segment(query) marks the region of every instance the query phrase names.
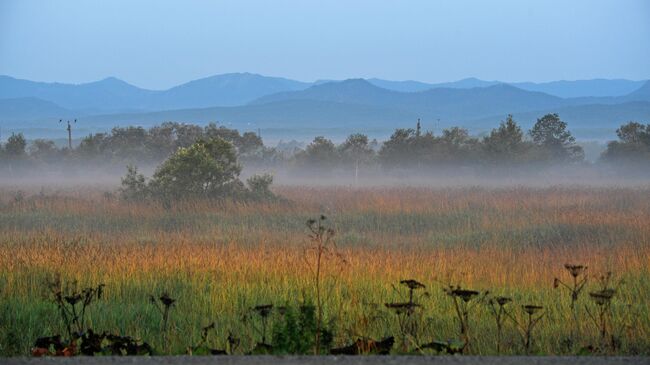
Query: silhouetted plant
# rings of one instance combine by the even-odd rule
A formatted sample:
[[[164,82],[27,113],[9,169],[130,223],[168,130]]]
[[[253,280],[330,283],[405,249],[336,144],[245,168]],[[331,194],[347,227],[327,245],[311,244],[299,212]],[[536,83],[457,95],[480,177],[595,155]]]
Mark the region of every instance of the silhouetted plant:
[[[530,350],[532,345],[533,335],[533,331],[536,326],[544,316],[543,310],[543,306],[535,305],[522,305],[521,308],[524,313],[525,318],[524,322],[519,320],[511,313],[507,312],[506,313],[516,325],[519,331],[526,354],[530,354]]]
[[[466,344],[465,342],[460,340],[454,339],[444,341],[436,340],[420,346],[421,349],[431,349],[440,354],[447,354],[451,355],[460,354],[464,351]]]
[[[570,303],[569,307],[572,314],[572,325],[571,336],[569,340],[569,349],[575,343],[579,334],[579,322],[576,303],[587,282],[588,278],[585,272],[587,270],[587,266],[582,265],[570,264],[566,263],[564,266],[572,278],[572,282],[568,285],[558,278],[554,278],[554,288],[564,287],[570,294]]]
[[[168,325],[171,309],[176,301],[176,300],[170,297],[168,293],[164,292],[157,298],[150,294],[149,300],[160,313],[162,318],[162,324],[161,329],[162,341],[166,352],[169,348],[169,342]]]
[[[89,287],[79,290],[76,289],[76,282],[73,282],[65,291],[62,285],[60,277],[56,276],[53,280],[48,281],[47,284],[52,299],[59,311],[69,337],[71,341],[77,339],[85,331],[86,310],[94,302],[102,298],[104,284],[100,284],[96,287]]]
[[[314,353],[318,355],[321,351],[321,335],[323,324],[323,303],[322,280],[325,258],[337,258],[340,262],[345,263],[345,259],[337,250],[336,244],[334,240],[335,230],[326,226],[324,222],[328,219],[323,214],[317,219],[308,219],[307,226],[309,230],[308,237],[310,240],[311,244],[306,250],[304,258],[307,262],[307,266],[313,275],[313,280],[315,288],[316,302],[316,324]]]
[[[394,343],[394,337],[391,336],[378,341],[367,338],[359,338],[351,345],[333,349],[330,350],[330,354],[335,355],[366,355],[370,354],[379,355],[389,355]]]
[[[503,326],[509,314],[507,306],[512,300],[511,298],[502,296],[496,296],[498,297],[493,297],[488,300],[488,304],[490,311],[494,318],[496,323],[497,332],[496,341],[496,346],[497,354],[501,354],[501,341]]]
[[[252,308],[251,309],[254,313],[258,314],[261,319],[261,323],[262,325],[261,329],[256,329],[260,334],[261,338],[261,342],[256,345],[260,348],[264,348],[268,349],[272,346],[267,343],[267,337],[266,339],[267,330],[267,326],[269,318],[272,312],[273,306],[272,304],[267,304],[263,305],[259,305]]]
[[[110,335],[110,334],[105,336],[109,343],[108,348],[110,351],[110,355],[117,356],[128,355],[126,356],[147,355],[153,355],[153,349],[148,343],[140,341],[129,336]]]
[[[62,356],[66,357],[78,355],[93,356],[98,354],[118,356],[125,355],[153,355],[153,350],[149,344],[128,336],[113,335],[105,332],[97,333],[90,328],[85,328],[86,310],[91,304],[102,298],[104,283],[94,287],[90,287],[77,291],[76,283],[72,283],[65,291],[58,276],[56,278],[47,282],[47,286],[51,293],[52,299],[58,308],[69,336],[69,340],[64,340],[61,335],[36,338],[32,352],[32,356]]]
[[[619,287],[623,282],[619,281],[616,285],[612,285],[612,273],[608,272],[600,276],[599,280],[600,289],[589,293],[589,295],[596,307],[595,313],[592,312],[587,305],[586,311],[593,324],[598,328],[601,350],[610,349],[614,351],[620,346],[620,339],[616,334],[612,306],[612,302],[616,294]],[[626,326],[625,321],[621,321],[621,326]]]
[[[469,317],[470,313],[476,306],[479,303],[489,294],[486,291],[482,296],[479,291],[464,289],[460,286],[449,285],[449,287],[443,289],[453,300],[455,312],[460,326],[460,337],[465,343],[464,348],[460,351],[463,352],[469,349],[471,336],[470,333],[470,326]]]
[[[408,351],[409,345],[409,339],[413,339],[416,344],[417,342],[418,324],[418,318],[415,318],[416,309],[421,307],[421,305],[415,301],[414,292],[417,290],[426,289],[425,285],[413,279],[409,279],[405,280],[401,280],[400,284],[408,288],[408,302],[399,302],[385,303],[386,308],[390,309],[397,315],[400,332],[402,340],[403,351]],[[428,293],[424,292],[426,296]]]
[[[214,355],[223,355],[227,354],[227,350],[222,350],[215,348],[211,348],[209,345],[209,338],[210,334],[214,332],[216,328],[216,324],[217,323],[213,322],[206,326],[201,328],[201,337],[200,341],[196,345],[189,347],[187,353],[190,355],[201,355],[205,354]]]

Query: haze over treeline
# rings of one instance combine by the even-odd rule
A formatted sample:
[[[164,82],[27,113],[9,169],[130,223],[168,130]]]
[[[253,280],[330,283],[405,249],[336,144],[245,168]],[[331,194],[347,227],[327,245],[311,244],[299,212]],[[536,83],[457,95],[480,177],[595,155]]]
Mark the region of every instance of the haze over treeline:
[[[254,132],[243,132],[212,123],[205,127],[191,124],[167,122],[150,128],[136,127],[115,127],[110,132],[87,135],[77,146],[59,148],[52,140],[40,139],[28,142],[21,134],[12,134],[0,148],[0,169],[5,177],[32,177],[54,172],[92,175],[99,172],[116,176],[124,173],[127,165],[140,167],[146,171],[152,171],[167,158],[202,141],[221,140],[232,146],[236,164],[250,171],[278,172],[293,177],[328,177],[345,176],[354,179],[385,176],[417,176],[478,174],[488,176],[504,176],[539,175],[554,169],[606,171],[629,176],[642,176],[650,170],[650,124],[628,122],[617,129],[618,140],[609,142],[606,149],[595,163],[586,162],[583,148],[577,143],[568,126],[558,114],[547,114],[539,117],[531,129],[525,131],[510,114],[484,137],[472,136],[467,130],[459,127],[448,128],[437,134],[422,128],[419,121],[411,128],[396,129],[387,140],[378,141],[360,133],[350,134],[343,143],[336,144],[325,136],[317,136],[306,146],[294,141],[272,147],[264,144],[262,138]]]

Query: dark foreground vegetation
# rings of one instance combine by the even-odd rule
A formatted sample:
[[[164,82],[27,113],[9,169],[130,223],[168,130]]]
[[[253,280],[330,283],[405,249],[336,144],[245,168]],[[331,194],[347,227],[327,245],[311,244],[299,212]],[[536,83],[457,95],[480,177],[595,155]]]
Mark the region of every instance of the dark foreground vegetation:
[[[536,169],[553,166],[586,165],[582,148],[577,143],[565,124],[557,114],[548,114],[538,119],[531,130],[524,132],[510,116],[488,134],[480,138],[470,136],[467,130],[457,127],[443,130],[440,135],[421,130],[419,121],[415,129],[397,129],[388,141],[380,142],[361,134],[352,134],[340,146],[320,135],[303,149],[297,144],[286,143],[273,147],[264,146],[260,136],[252,132],[243,133],[213,124],[203,127],[187,124],[169,122],[147,129],[140,127],[116,127],[109,133],[100,133],[87,136],[73,149],[57,147],[53,141],[38,139],[28,144],[21,134],[12,135],[0,150],[0,168],[4,174],[19,174],[23,170],[45,169],[49,166],[88,166],[96,168],[116,167],[123,169],[126,164],[156,166],[181,148],[187,148],[199,140],[208,141],[218,138],[231,144],[239,160],[247,167],[286,168],[292,171],[323,175],[339,170],[356,175],[370,171],[387,171],[410,168],[419,171],[434,170],[442,167],[495,169],[502,168],[527,168]],[[611,141],[596,164],[631,171],[648,168],[650,164],[650,126],[635,122],[630,122],[617,129],[618,141]]]

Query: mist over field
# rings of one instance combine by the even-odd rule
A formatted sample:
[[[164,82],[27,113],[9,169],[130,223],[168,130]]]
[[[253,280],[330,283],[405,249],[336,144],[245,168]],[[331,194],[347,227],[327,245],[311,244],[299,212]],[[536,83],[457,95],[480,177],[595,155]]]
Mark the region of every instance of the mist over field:
[[[51,364],[57,356],[80,364],[121,363],[123,355],[137,357],[127,362],[216,363],[296,362],[374,363],[387,354],[385,362],[522,363],[648,363],[650,349],[650,2],[644,0],[340,1],[0,0],[0,363]]]

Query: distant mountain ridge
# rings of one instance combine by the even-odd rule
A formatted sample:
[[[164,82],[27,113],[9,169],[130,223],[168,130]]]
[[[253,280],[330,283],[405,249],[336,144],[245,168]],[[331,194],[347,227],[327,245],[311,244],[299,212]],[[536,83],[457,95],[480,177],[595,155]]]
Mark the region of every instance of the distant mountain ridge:
[[[195,80],[164,90],[150,90],[137,87],[113,77],[93,82],[78,84],[52,83],[40,82],[18,79],[7,76],[0,76],[0,99],[7,99],[29,97],[41,99],[84,114],[96,114],[101,113],[150,111],[219,106],[233,106],[244,105],[256,99],[276,93],[305,90],[310,87],[330,83],[341,82],[334,80],[322,80],[312,83],[248,73],[229,73]],[[592,97],[620,97],[631,93],[643,86],[645,81],[615,80],[597,79],[593,80],[559,81],[544,83],[536,83],[526,82],[509,84],[523,90],[541,92],[551,95],[565,98]],[[432,89],[465,89],[489,87],[504,83],[497,81],[486,81],[474,78],[468,78],[452,82],[433,84],[416,81],[392,81],[372,78],[367,80],[371,84],[384,89],[401,92],[420,92]]]
[[[320,130],[330,128],[361,131],[378,130],[386,131],[399,126],[410,126],[417,117],[438,129],[451,126],[462,126],[480,134],[489,126],[493,127],[509,113],[526,118],[520,122],[524,125],[532,123],[535,118],[549,112],[568,113],[570,128],[599,128],[612,135],[616,127],[629,120],[648,121],[650,117],[650,83],[646,82],[625,95],[589,96],[565,98],[508,84],[471,78],[443,84],[428,84],[415,81],[391,81],[376,79],[352,79],[340,81],[321,81],[310,83],[246,73],[213,76],[193,81],[165,90],[145,90],[114,78],[79,85],[35,82],[0,75],[0,125],[18,130],[50,128],[57,119],[70,117],[83,118],[83,125],[94,131],[106,130],[116,125],[150,125],[170,121],[197,123],[218,122],[244,129],[271,128],[289,133],[298,129]],[[640,82],[621,80],[586,80],[529,85],[529,87],[557,87],[569,93],[572,86],[578,94],[593,85],[610,85],[615,94]]]
[[[473,118],[482,116],[559,107],[567,104],[564,99],[538,92],[530,92],[505,84],[498,84],[482,88],[463,89],[459,88],[436,88],[418,92],[399,92],[380,88],[363,79],[354,79],[338,82],[334,82],[317,85],[301,91],[284,92],[262,97],[250,103],[254,105],[290,100],[313,100],[351,104],[357,104],[406,110],[417,114],[447,119],[452,118],[462,119]]]
[[[58,115],[62,118],[66,118],[72,116],[74,113],[53,103],[41,99],[29,97],[24,97],[22,98],[0,99],[0,114],[3,119],[11,119],[15,120],[20,119],[30,119],[39,118],[43,115]]]
[[[7,76],[0,76],[0,99],[31,97],[40,99],[57,104],[64,108],[78,111],[84,114],[97,114],[111,112],[136,112],[217,106],[229,106],[242,105],[261,96],[282,91],[300,90],[308,87],[312,84],[281,78],[269,77],[247,73],[219,75],[196,80],[162,91],[142,89],[113,77],[89,83],[77,84],[48,83],[17,79]]]

